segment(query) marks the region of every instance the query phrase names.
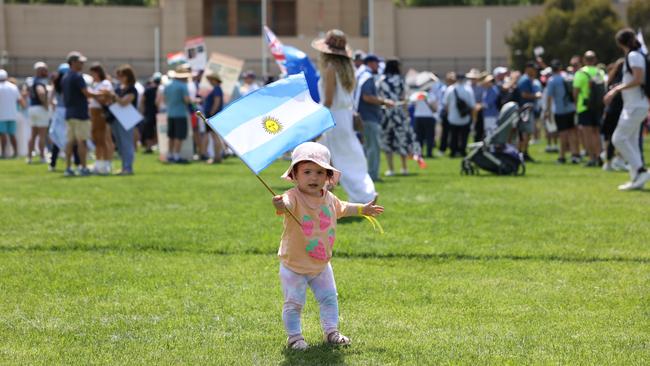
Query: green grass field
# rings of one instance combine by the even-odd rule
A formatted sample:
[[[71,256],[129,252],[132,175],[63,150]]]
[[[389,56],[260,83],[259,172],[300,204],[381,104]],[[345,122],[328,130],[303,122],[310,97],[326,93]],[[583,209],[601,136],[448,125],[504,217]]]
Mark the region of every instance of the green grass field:
[[[526,177],[459,176],[459,160],[444,158],[428,160],[429,167],[410,176],[387,178],[377,186],[386,212],[379,219],[387,233],[379,236],[364,219],[342,219],[333,264],[339,292],[342,331],[354,341],[350,348],[338,349],[322,345],[317,305],[310,294],[304,316],[305,335],[312,348],[303,353],[287,351],[281,319],[282,296],[279,285],[276,252],[281,231],[281,219],[275,216],[268,193],[238,159],[229,159],[222,166],[166,166],[143,154],[136,157],[135,176],[74,178],[46,172],[45,165],[26,165],[20,160],[0,160],[0,364],[50,365],[125,364],[309,365],[326,364],[378,365],[467,364],[541,364],[648,365],[650,354],[650,190],[619,193],[615,187],[627,179],[626,173],[607,173],[600,170],[554,164],[555,156],[532,150],[542,162],[529,166]],[[288,164],[280,161],[261,174],[278,192],[291,187],[278,177]]]

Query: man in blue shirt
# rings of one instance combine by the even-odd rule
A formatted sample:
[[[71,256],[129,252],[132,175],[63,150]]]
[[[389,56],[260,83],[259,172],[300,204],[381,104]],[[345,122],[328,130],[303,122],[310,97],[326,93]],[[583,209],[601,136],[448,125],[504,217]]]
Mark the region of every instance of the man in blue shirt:
[[[374,75],[378,73],[379,61],[378,57],[372,54],[368,54],[364,59],[366,70],[361,73],[357,78],[357,87],[361,89],[357,94],[359,95],[358,106],[358,112],[363,122],[364,145],[366,156],[368,163],[368,171],[369,175],[373,181],[379,180],[380,147],[382,112],[381,107],[384,106],[390,108],[394,106],[394,102],[390,100],[379,97],[375,83]]]
[[[91,174],[87,166],[87,153],[86,142],[90,137],[90,122],[88,108],[88,99],[94,96],[87,88],[85,81],[81,72],[87,59],[80,52],[74,51],[68,54],[67,61],[69,65],[69,69],[62,81],[62,87],[66,112],[65,114],[67,129],[66,162],[66,169],[63,175],[70,177],[75,175],[71,168],[71,161],[73,154],[73,148],[76,143],[78,152],[81,167],[79,171],[79,176],[86,176]]]
[[[191,102],[187,82],[192,76],[190,72],[181,66],[175,70],[169,72],[169,76],[173,79],[171,83],[165,86],[164,91],[164,102],[167,108],[168,125],[167,128],[167,135],[170,140],[170,149],[167,160],[170,163],[184,163],[188,162],[180,157],[180,152],[183,140],[187,139],[188,129],[188,111],[187,107]]]
[[[558,163],[562,164],[566,162],[565,155],[568,149],[572,154],[571,162],[577,165],[580,161],[578,149],[578,134],[575,124],[575,105],[573,101],[571,88],[567,85],[567,81],[562,71],[562,66],[559,60],[556,59],[551,62],[552,75],[547,83],[546,113],[545,118],[549,118],[552,111],[559,134],[560,142],[560,155],[558,159]]]
[[[517,85],[518,102],[520,107],[530,103],[535,104],[537,100],[541,98],[541,92],[539,91],[535,92],[533,81],[537,76],[537,70],[536,65],[533,61],[526,63],[524,73],[520,78]],[[521,122],[518,125],[519,135],[519,151],[523,153],[524,160],[528,162],[534,162],[534,159],[528,154],[528,146],[530,138],[534,131],[534,125],[535,119],[531,114],[530,120],[525,123]]]

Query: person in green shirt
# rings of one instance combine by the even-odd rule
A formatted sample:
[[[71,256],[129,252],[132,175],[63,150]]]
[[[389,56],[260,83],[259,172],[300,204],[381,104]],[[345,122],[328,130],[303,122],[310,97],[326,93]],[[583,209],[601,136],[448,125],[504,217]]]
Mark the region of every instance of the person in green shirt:
[[[597,78],[604,81],[605,77],[604,72],[596,66],[597,58],[594,51],[589,50],[585,52],[583,58],[584,66],[578,70],[575,74],[573,82],[573,89],[574,98],[577,102],[576,107],[579,129],[585,149],[590,159],[586,166],[592,167],[596,167],[600,165],[600,159],[599,155],[601,151],[600,130],[600,124],[602,111],[590,110],[588,107],[587,102],[590,96],[590,80]]]

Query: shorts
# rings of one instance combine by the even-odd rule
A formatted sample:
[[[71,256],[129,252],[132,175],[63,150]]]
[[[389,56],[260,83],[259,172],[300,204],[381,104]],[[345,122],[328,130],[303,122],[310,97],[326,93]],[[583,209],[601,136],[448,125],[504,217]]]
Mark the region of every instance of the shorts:
[[[578,113],[578,123],[580,126],[599,127],[600,125],[600,115],[598,115],[591,111],[587,110],[582,112]]]
[[[167,135],[169,139],[174,139],[183,140],[187,138],[188,130],[187,121],[187,117],[168,117]]]
[[[29,106],[28,113],[30,123],[32,127],[44,128],[48,127],[50,118],[49,113],[47,109],[40,105]]]
[[[91,125],[90,120],[72,119],[66,119],[67,129],[66,135],[68,143],[82,140],[84,141],[90,139],[90,135]]]
[[[522,121],[521,120],[519,124],[518,122],[517,129],[519,133],[533,134],[534,132],[535,125],[536,119],[532,116],[531,112],[530,119],[526,122]]]
[[[0,134],[7,134],[11,136],[15,135],[16,133],[16,121],[14,120],[2,120],[4,121],[0,121]]]
[[[568,130],[575,127],[575,112],[569,112],[571,113],[559,114],[554,114],[554,116],[558,131],[561,132]]]

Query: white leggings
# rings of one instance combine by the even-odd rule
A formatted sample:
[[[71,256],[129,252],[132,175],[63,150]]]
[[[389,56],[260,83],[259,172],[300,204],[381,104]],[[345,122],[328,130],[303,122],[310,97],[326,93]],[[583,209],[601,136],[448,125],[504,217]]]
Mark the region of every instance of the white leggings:
[[[629,174],[633,180],[638,170],[643,167],[639,142],[639,135],[642,122],[646,119],[648,110],[645,106],[641,108],[623,108],[616,128],[612,137],[612,142],[616,148],[629,165]]]
[[[301,323],[301,314],[306,298],[306,290],[309,285],[320,307],[320,312],[321,324],[325,335],[337,329],[338,321],[338,309],[337,292],[331,265],[329,262],[325,269],[319,274],[315,276],[305,275],[299,274],[292,271],[281,264],[279,273],[284,297],[283,311],[282,315],[287,335],[290,337],[302,334]]]

